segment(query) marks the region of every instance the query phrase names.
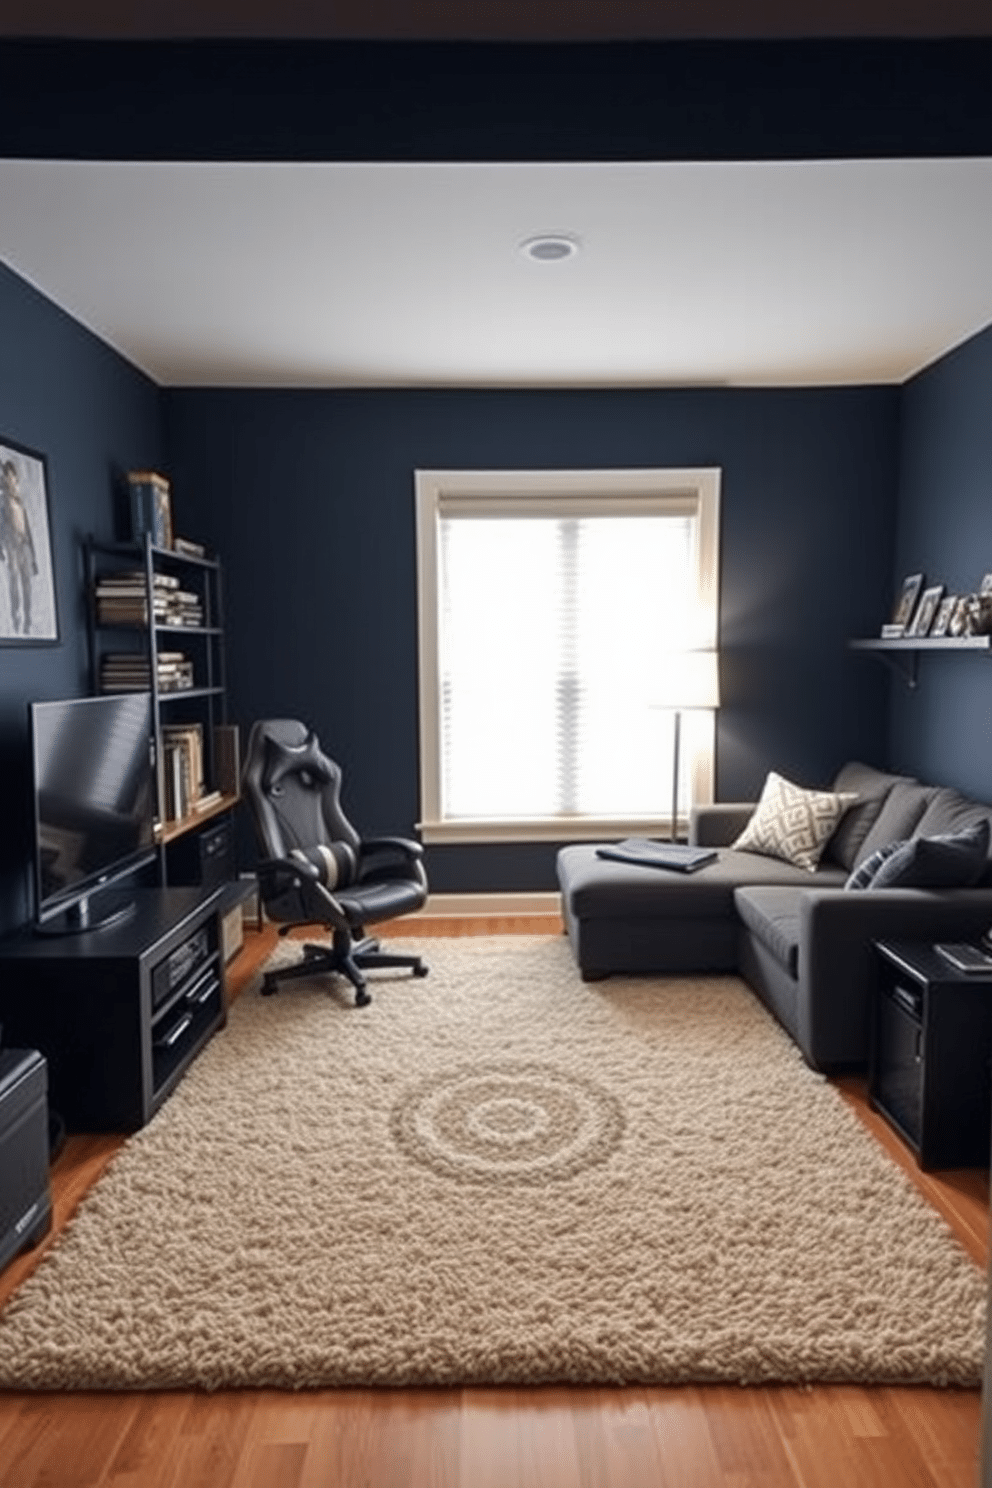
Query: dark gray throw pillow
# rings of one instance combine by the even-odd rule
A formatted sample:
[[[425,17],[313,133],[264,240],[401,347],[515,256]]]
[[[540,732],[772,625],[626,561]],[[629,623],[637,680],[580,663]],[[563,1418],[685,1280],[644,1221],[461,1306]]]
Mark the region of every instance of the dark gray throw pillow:
[[[977,883],[985,868],[988,855],[990,832],[988,819],[984,819],[961,832],[930,837],[918,836],[903,843],[882,862],[867,886],[869,890],[898,887],[909,887],[935,889],[968,887]]]

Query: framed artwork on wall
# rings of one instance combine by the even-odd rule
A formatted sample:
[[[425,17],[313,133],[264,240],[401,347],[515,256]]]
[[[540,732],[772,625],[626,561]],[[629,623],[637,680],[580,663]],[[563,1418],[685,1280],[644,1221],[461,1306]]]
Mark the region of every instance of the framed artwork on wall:
[[[39,643],[50,644],[58,641],[58,627],[45,456],[0,437],[0,644],[11,645]]]

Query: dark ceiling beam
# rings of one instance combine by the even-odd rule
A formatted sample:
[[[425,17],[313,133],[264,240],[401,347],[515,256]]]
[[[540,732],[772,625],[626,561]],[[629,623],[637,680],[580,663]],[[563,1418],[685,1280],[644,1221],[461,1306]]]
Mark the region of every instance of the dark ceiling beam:
[[[249,41],[80,42],[0,39],[4,107],[0,111],[0,155],[14,158],[395,161],[557,161],[874,158],[992,155],[992,39],[866,40],[551,44]]]
[[[242,37],[408,40],[500,40],[504,41],[775,38],[968,36],[992,34],[992,9],[986,0],[773,0],[571,0],[129,0],[127,0],[5,0],[0,11],[0,34],[73,38],[134,39]]]

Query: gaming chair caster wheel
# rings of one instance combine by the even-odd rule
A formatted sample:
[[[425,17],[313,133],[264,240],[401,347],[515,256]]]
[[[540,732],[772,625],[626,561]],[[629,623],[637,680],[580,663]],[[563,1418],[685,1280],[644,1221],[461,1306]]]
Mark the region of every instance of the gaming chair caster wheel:
[[[261,990],[261,995],[266,996],[272,996],[278,991],[278,984],[275,978],[271,975],[266,975],[263,979]]]
[[[358,988],[355,994],[355,1007],[362,1007],[370,1004],[372,999],[370,995],[365,989]]]
[[[413,975],[416,977],[425,977],[428,975],[429,969],[426,965],[418,965],[413,968]]]

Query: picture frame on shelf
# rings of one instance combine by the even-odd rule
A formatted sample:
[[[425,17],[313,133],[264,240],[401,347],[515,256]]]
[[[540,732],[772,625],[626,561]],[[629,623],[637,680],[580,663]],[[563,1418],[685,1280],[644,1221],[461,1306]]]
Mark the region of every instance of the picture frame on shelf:
[[[55,644],[59,638],[46,458],[42,453],[0,437],[0,645]]]
[[[944,591],[944,585],[933,585],[922,592],[907,634],[915,638],[924,638],[929,635]]]
[[[890,626],[901,626],[900,634],[910,634],[909,628],[924,584],[924,574],[922,572],[909,575],[904,579],[892,614]]]
[[[946,636],[949,632],[950,623],[954,611],[958,603],[958,596],[951,595],[943,597],[938,606],[929,633],[931,637],[938,638]]]

